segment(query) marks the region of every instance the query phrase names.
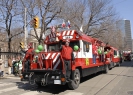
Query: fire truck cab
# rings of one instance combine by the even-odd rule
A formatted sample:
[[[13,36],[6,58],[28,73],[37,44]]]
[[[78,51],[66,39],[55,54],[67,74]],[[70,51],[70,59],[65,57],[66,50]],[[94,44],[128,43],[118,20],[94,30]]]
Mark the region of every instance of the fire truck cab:
[[[32,60],[30,60],[30,68],[29,73],[30,71],[29,80],[30,84],[35,84],[39,85],[44,86],[51,84],[55,84],[64,85],[67,83],[70,89],[77,89],[80,83],[80,78],[83,77],[90,75],[97,72],[102,71],[108,72],[110,61],[106,60],[103,62],[100,61],[99,56],[100,55],[97,55],[96,60],[96,64],[93,64],[92,48],[92,44],[94,40],[92,37],[88,36],[81,32],[79,32],[75,30],[67,30],[69,31],[64,31],[57,33],[52,33],[46,37],[45,41],[44,39],[45,47],[45,51],[42,51],[38,53],[34,54],[34,59]],[[67,39],[71,40],[70,41],[70,45],[73,49],[74,50],[74,46],[76,46],[80,49],[73,51],[75,58],[74,63],[75,64],[71,63],[71,81],[66,80],[65,75],[64,61],[63,60],[60,51],[60,41],[58,40],[62,40],[62,44],[64,44],[64,41]],[[113,57],[112,60],[116,61],[116,57]],[[118,55],[117,53],[116,55]],[[105,57],[104,58],[105,60]]]

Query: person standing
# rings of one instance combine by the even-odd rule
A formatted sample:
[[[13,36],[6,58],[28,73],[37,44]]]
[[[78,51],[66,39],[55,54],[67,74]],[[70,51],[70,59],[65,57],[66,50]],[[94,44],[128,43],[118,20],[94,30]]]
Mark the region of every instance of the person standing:
[[[102,42],[99,47],[99,48],[101,52],[100,57],[100,61],[103,62],[104,62],[104,44]]]
[[[8,59],[8,74],[12,74],[11,73],[12,61],[10,57]]]
[[[18,57],[18,70],[19,76],[21,76],[22,70],[22,64],[21,57]]]
[[[0,76],[3,77],[4,75],[4,63],[2,59],[0,59]]]
[[[12,62],[11,73],[12,75],[14,71],[13,68],[14,70],[13,65],[15,61],[16,61],[14,57],[13,56]]]
[[[61,55],[63,59],[64,63],[65,71],[66,72],[65,76],[68,81],[70,80],[71,70],[71,62],[72,64],[74,60],[73,49],[69,46],[70,42],[68,39],[65,41],[65,45],[61,45],[60,49],[61,51]]]
[[[14,70],[13,73],[16,77],[18,74],[18,63],[19,59],[17,57],[15,62],[14,60],[13,67]]]
[[[92,46],[93,59],[93,64],[96,64],[96,57],[98,53],[97,54],[97,50],[96,41],[95,41]]]

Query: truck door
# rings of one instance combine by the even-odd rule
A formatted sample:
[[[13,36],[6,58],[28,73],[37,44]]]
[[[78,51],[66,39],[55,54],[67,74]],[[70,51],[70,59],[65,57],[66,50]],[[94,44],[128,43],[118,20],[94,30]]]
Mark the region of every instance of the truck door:
[[[92,44],[88,42],[84,41],[81,41],[81,46],[82,48],[81,53],[83,65],[87,66],[91,65],[89,64],[92,63],[92,59],[91,61],[92,57]]]

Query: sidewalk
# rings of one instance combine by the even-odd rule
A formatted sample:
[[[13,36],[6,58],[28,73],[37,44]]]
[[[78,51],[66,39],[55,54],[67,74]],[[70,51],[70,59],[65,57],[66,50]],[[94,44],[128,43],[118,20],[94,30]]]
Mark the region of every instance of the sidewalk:
[[[7,76],[11,77],[12,76],[13,77],[15,75],[11,74],[8,74],[8,68],[5,68],[4,73],[4,77],[9,77]]]
[[[12,74],[4,74],[4,77],[17,77]]]
[[[118,83],[115,87],[114,85],[114,88],[112,90],[108,95],[133,95],[133,67],[128,67],[129,69],[127,73],[120,75],[122,78]]]
[[[0,77],[0,81],[2,79],[22,79],[18,76],[16,76],[12,74],[8,75],[10,74],[4,74],[4,76],[2,77]]]
[[[4,79],[10,77],[17,77],[12,74],[8,75],[10,74],[4,74],[4,76],[2,77],[0,77],[0,79]]]

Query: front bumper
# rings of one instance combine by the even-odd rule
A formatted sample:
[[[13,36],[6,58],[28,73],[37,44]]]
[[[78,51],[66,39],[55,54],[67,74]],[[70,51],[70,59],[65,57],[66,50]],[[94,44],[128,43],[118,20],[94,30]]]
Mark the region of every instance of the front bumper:
[[[31,77],[30,79],[35,81],[37,83],[41,83],[42,85],[42,83],[47,85],[54,84],[65,85],[66,84],[66,80],[64,75],[61,70],[30,70],[28,71],[32,73],[32,76],[28,76]]]

